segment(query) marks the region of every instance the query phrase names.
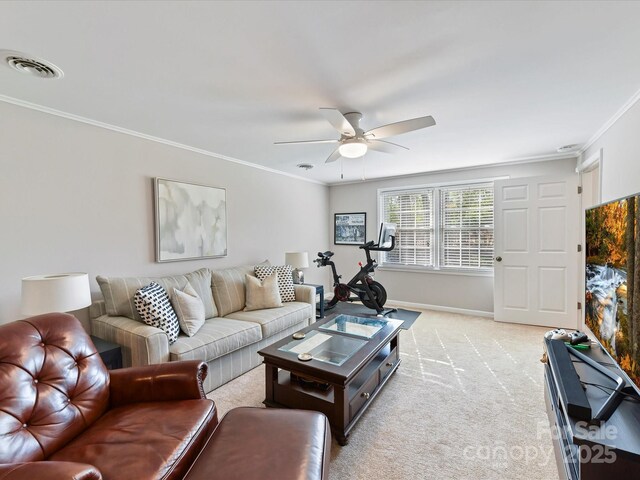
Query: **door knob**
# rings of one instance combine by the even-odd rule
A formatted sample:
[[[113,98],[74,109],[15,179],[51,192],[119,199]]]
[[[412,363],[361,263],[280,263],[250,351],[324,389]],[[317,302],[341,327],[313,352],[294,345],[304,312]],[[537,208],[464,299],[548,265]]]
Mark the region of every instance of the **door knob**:
[[[494,259],[498,262],[501,262],[502,261],[502,257],[500,256],[498,256]]]

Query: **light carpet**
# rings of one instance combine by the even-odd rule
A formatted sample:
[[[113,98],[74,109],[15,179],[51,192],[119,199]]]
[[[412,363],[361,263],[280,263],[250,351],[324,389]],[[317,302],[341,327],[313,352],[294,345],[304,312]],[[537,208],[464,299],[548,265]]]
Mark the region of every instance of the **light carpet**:
[[[340,447],[333,439],[329,479],[460,479],[487,480],[510,479],[557,480],[558,476],[543,397],[543,366],[539,360],[542,350],[542,336],[546,328],[496,323],[492,319],[424,310],[411,329],[400,333],[401,365],[351,432],[348,446]],[[261,366],[208,394],[216,403],[221,415],[235,406],[261,406],[264,398],[264,368]]]

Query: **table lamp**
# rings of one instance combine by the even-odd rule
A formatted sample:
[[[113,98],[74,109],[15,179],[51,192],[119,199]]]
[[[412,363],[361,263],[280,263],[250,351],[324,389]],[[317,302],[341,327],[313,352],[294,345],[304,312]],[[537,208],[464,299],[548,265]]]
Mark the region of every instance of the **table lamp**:
[[[287,252],[285,255],[285,263],[292,266],[293,268],[292,274],[293,278],[293,282],[296,284],[304,284],[304,272],[300,269],[309,267],[308,252]]]
[[[58,274],[31,276],[22,279],[22,313],[29,316],[55,312],[66,312],[78,310],[91,305],[91,299],[88,275],[84,273],[65,273]]]

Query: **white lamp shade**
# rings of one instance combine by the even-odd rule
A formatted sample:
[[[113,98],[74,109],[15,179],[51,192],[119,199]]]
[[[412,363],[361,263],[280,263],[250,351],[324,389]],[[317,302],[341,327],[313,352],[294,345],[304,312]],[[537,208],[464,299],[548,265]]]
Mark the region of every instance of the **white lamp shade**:
[[[287,252],[285,255],[285,263],[292,266],[294,268],[309,268],[308,252]]]
[[[43,275],[27,277],[22,279],[22,313],[26,315],[36,315],[53,312],[67,312],[77,310],[89,306],[91,302],[89,281],[87,273],[66,273],[62,274]]]

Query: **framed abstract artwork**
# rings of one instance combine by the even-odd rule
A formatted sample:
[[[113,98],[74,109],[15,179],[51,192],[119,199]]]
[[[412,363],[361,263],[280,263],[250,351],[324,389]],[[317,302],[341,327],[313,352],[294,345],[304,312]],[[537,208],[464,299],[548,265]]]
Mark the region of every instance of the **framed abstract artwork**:
[[[226,189],[181,182],[156,177],[155,184],[156,253],[156,262],[165,262],[227,256]]]
[[[365,243],[366,233],[366,213],[362,212],[360,213],[338,213],[334,214],[334,244],[338,245],[342,244],[347,245],[361,245]]]

